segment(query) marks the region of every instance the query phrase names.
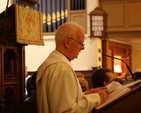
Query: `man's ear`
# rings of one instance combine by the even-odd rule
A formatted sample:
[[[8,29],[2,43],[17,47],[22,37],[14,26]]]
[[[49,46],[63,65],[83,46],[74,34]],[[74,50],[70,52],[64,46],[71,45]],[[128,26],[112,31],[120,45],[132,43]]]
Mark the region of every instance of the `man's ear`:
[[[66,38],[65,41],[65,45],[68,49],[70,46],[70,42],[69,38]]]
[[[107,86],[108,84],[105,80],[104,82],[104,86]]]

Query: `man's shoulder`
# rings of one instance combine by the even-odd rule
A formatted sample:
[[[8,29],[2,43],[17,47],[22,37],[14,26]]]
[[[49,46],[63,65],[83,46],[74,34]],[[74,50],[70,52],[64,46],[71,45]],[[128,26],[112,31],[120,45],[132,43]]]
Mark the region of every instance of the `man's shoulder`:
[[[49,67],[51,68],[56,67],[56,70],[57,68],[62,70],[65,69],[71,69],[70,65],[68,63],[64,62],[58,62],[51,64]]]

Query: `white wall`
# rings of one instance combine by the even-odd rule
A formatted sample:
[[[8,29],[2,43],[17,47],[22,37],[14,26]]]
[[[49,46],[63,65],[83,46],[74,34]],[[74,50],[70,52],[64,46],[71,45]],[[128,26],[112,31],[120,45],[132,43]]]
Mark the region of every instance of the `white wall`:
[[[4,10],[5,10],[7,3],[7,1],[1,1],[0,4],[0,13]]]
[[[91,39],[87,37],[90,36],[90,30],[89,15],[88,14],[98,6],[98,0],[87,0],[87,26],[88,34],[86,34],[86,38],[84,44],[85,42],[85,50],[81,51],[81,53],[79,55],[78,59],[76,59],[72,61],[72,65],[75,71],[76,70],[91,70],[93,66],[94,67],[101,66],[101,62],[99,60],[98,62],[98,57],[101,57],[101,55],[102,54],[98,53],[98,49],[101,49],[101,40],[99,38]],[[54,36],[44,36],[44,41],[45,45],[43,46],[29,45],[25,47],[26,62],[25,62],[28,69],[28,71],[35,71],[38,67],[47,57],[51,51],[55,49]],[[3,0],[0,4],[0,11],[6,10],[5,9],[7,2],[8,1]],[[11,1],[13,0],[9,0]]]
[[[25,54],[26,58],[25,60],[27,61],[25,62],[28,69],[28,71],[35,71],[38,67],[47,57],[50,53],[51,51],[55,49],[55,43],[53,38],[52,37],[51,35],[51,39],[45,39],[44,43],[45,45],[43,46],[29,45],[25,47],[25,51],[26,49]]]
[[[8,0],[1,0],[0,3],[0,13],[4,11],[6,9],[7,3]],[[13,0],[9,0],[9,5],[7,6],[10,6],[13,2]]]

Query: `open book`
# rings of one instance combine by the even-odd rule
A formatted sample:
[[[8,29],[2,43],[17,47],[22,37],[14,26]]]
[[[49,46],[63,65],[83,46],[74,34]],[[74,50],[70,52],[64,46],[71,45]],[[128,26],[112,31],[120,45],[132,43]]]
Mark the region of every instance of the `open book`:
[[[114,81],[110,84],[107,86],[105,86],[109,89],[110,93],[110,94],[106,102],[96,107],[97,110],[105,106],[114,101],[118,98],[124,95],[125,94],[126,94],[131,91],[131,87],[139,83],[141,83],[141,80],[136,80],[138,81],[134,81],[125,85],[121,85],[120,83]]]

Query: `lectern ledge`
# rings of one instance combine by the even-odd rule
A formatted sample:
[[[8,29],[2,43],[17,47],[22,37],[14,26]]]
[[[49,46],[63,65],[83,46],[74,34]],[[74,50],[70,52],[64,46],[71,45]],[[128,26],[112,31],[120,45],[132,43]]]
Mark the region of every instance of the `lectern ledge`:
[[[137,81],[132,82],[125,85],[122,90],[119,90],[119,93],[117,92],[113,95],[110,97],[110,95],[108,99],[103,105],[97,106],[99,107],[94,108],[92,113],[140,113],[141,111],[141,80],[137,80]]]

